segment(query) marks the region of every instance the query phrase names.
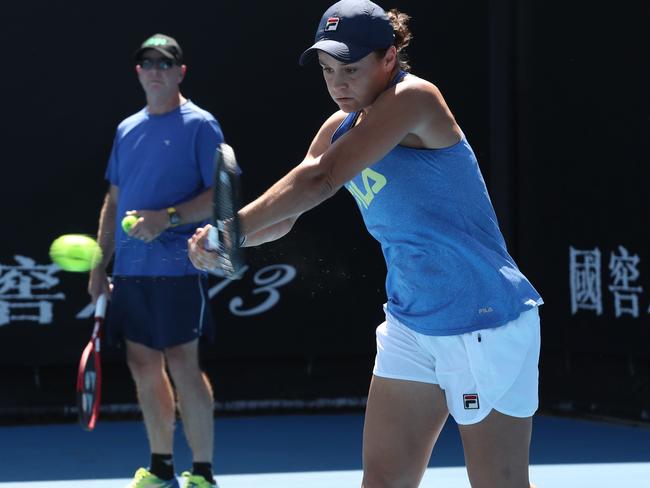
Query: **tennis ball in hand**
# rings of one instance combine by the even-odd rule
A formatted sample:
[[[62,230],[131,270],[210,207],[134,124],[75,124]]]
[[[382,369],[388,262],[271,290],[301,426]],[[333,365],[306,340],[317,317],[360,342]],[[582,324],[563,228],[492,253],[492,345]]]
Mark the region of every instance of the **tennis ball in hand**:
[[[123,231],[128,234],[131,229],[138,219],[138,215],[127,215],[122,219],[121,224]]]
[[[78,272],[86,272],[97,266],[102,260],[102,252],[100,247],[94,239],[86,235],[74,234],[67,234],[59,237],[52,242],[49,252],[51,260],[65,271]]]

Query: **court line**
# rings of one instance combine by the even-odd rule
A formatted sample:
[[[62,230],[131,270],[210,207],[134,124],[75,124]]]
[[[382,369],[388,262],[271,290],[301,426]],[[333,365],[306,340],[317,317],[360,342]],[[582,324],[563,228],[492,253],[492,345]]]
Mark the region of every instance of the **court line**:
[[[650,463],[605,463],[603,464],[574,464],[534,465],[530,467],[531,480],[538,485],[556,488],[609,488],[616,486],[650,487]],[[361,479],[361,471],[357,470],[347,471],[327,471],[288,473],[279,473],[218,476],[220,488],[257,488],[261,486],[268,488],[330,488],[334,485],[338,488],[359,488]],[[1,488],[123,488],[130,480],[125,478],[104,480],[71,480],[0,483]],[[469,484],[464,467],[428,468],[420,488],[431,488],[443,486],[447,488],[468,488]]]

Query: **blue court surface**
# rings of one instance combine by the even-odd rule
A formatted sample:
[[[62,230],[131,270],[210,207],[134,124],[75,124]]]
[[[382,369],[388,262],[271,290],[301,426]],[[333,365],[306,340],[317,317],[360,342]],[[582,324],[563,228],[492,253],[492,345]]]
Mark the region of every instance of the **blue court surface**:
[[[223,417],[217,418],[215,428],[215,471],[221,488],[334,488],[359,487],[361,478],[361,443],[363,418],[361,414],[320,414],[316,415],[282,415]],[[96,488],[123,487],[137,468],[148,464],[148,452],[143,424],[136,421],[100,421],[94,432],[88,433],[75,424],[0,427],[0,488]],[[531,451],[531,479],[540,488],[588,488],[650,488],[650,429],[582,420],[537,416]],[[442,432],[421,487],[468,488],[469,484],[465,470],[461,443],[455,424],[450,420]],[[192,460],[179,426],[176,441],[175,464],[178,472],[188,469]]]

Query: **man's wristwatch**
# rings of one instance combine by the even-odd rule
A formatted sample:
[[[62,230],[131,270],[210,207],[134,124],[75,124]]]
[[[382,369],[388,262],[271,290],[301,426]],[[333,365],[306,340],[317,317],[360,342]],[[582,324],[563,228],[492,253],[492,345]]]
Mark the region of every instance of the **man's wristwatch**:
[[[166,209],[169,217],[169,222],[171,227],[173,227],[177,226],[181,223],[180,220],[180,216],[174,207],[170,207]]]

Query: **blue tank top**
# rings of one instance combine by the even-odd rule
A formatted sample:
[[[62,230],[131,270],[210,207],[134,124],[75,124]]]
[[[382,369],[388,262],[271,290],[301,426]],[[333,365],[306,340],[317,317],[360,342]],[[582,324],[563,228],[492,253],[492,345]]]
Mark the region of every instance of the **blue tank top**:
[[[344,185],[354,197],[369,232],[381,245],[387,268],[386,288],[387,296],[387,312],[409,328],[425,335],[455,335],[500,326],[516,318],[524,311],[543,303],[541,297],[522,273],[508,253],[476,158],[464,135],[458,143],[444,149],[416,149],[398,145],[379,161],[364,170]],[[331,138],[333,142],[353,127],[358,113],[348,115]]]

